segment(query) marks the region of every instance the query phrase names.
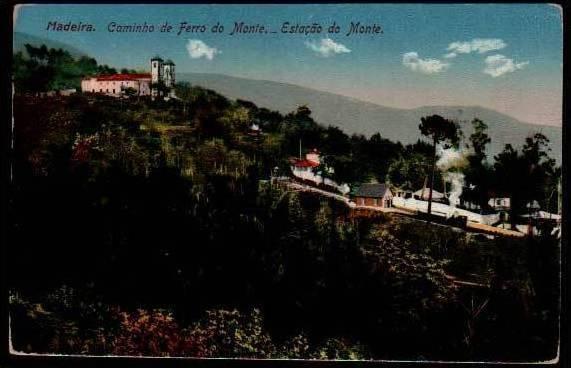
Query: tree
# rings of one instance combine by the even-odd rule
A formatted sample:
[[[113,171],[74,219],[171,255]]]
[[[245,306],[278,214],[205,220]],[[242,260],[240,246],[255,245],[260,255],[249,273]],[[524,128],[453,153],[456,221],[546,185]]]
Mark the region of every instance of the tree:
[[[98,74],[106,75],[107,74],[116,74],[117,72],[118,71],[114,68],[110,67],[107,65],[99,65],[97,69]]]
[[[128,88],[122,88],[124,94],[129,97],[132,97],[137,95],[137,92],[135,88],[131,87],[126,87]]]
[[[321,151],[335,153],[335,155],[346,155],[350,153],[351,145],[350,147],[349,136],[340,129],[339,127],[329,126],[323,130],[321,139],[323,143],[320,149]]]
[[[385,138],[381,137],[380,133],[376,133],[371,136],[366,145],[366,153],[365,162],[367,162],[374,177],[380,182],[386,182],[387,178],[388,168],[392,160],[400,155],[402,151],[402,145],[400,143],[395,143]]]
[[[387,181],[393,185],[402,189],[411,190],[413,191],[422,186],[425,178],[428,174],[428,161],[424,155],[413,152],[408,152],[390,162],[387,173]]]
[[[287,150],[290,154],[296,154],[299,152],[300,140],[302,146],[308,148],[315,148],[319,146],[321,140],[320,138],[321,128],[315,121],[311,115],[311,109],[306,105],[302,105],[297,108],[295,112],[291,112],[286,115],[281,127],[283,133],[285,133],[285,137]]]
[[[83,71],[84,75],[84,76],[88,76],[95,75],[97,72],[97,63],[96,59],[86,56],[82,56],[77,60],[77,64],[79,68]]]
[[[33,93],[70,88],[80,88],[81,82],[81,78],[98,74],[111,74],[116,72],[116,70],[105,65],[98,65],[96,60],[87,56],[82,56],[76,59],[66,50],[60,49],[49,48],[45,45],[38,47],[29,44],[25,44],[25,52],[19,52],[14,55],[13,62],[13,75],[16,93],[29,92]]]
[[[137,73],[137,71],[133,69],[123,68],[120,70],[121,75],[122,74],[130,74]]]
[[[331,179],[339,184],[346,183],[350,184],[359,182],[365,179],[363,172],[357,166],[354,159],[352,157],[344,155],[324,155],[320,158],[321,163],[318,167],[314,168],[314,173],[319,173],[322,177]]]
[[[472,122],[474,131],[469,138],[473,153],[467,156],[468,163],[468,167],[465,171],[466,181],[471,184],[464,192],[463,197],[479,204],[481,208],[487,205],[488,192],[490,188],[490,178],[492,174],[490,169],[486,162],[486,146],[492,141],[486,132],[488,127],[482,120],[475,118]]]
[[[54,66],[48,62],[48,52],[45,44],[38,48],[26,43],[25,47],[26,49],[27,58],[22,54],[14,58],[14,82],[18,91],[40,92],[47,91],[51,88],[51,83],[55,74]]]
[[[431,167],[431,176],[429,193],[428,214],[431,215],[432,200],[436,162],[436,146],[441,143],[444,143],[445,148],[458,145],[459,141],[458,125],[454,122],[437,115],[431,115],[433,116],[422,117],[419,127],[421,134],[432,139],[432,147],[433,153]]]
[[[501,153],[495,156],[494,173],[497,188],[504,192],[509,194],[511,201],[511,215],[512,223],[516,220],[516,216],[526,211],[525,205],[527,201],[549,199],[550,194],[557,186],[558,171],[555,166],[555,161],[549,157],[549,141],[542,133],[537,133],[527,138],[521,153],[508,144]]]
[[[527,199],[531,200],[548,201],[547,197],[549,196],[551,191],[556,190],[558,174],[555,165],[555,160],[550,157],[549,139],[541,133],[537,133],[532,136],[526,138],[526,142],[522,148],[522,155],[527,168],[526,172],[528,176],[530,185],[526,194]]]
[[[225,128],[220,119],[224,114],[226,109],[231,106],[230,101],[225,97],[214,92],[214,91],[198,87],[192,87],[188,94],[187,99],[189,106],[189,121],[196,127],[199,134],[205,137],[216,137],[225,136]]]
[[[334,239],[334,233],[335,229],[333,213],[332,209],[327,201],[321,201],[320,204],[319,210],[316,214],[315,219],[315,225],[319,239],[319,248],[321,254],[325,247],[330,246]]]
[[[481,119],[475,118],[472,122],[473,127],[474,131],[469,138],[476,157],[480,159],[480,161],[484,160],[486,156],[485,151],[486,147],[491,141],[490,137],[486,133],[488,126]]]
[[[183,82],[181,83],[177,83],[175,86],[175,93],[178,98],[182,101],[183,105],[183,114],[186,119],[187,115],[187,108],[193,96],[193,90],[189,82]]]

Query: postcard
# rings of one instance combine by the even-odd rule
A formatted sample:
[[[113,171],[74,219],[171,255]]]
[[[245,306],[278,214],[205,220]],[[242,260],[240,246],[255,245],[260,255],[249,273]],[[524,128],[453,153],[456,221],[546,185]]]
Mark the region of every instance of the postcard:
[[[82,4],[46,4],[16,4],[13,15],[12,91],[13,123],[8,245],[9,343],[11,356],[76,356],[428,362],[558,362],[560,349],[562,182],[563,14],[561,6],[549,4]]]

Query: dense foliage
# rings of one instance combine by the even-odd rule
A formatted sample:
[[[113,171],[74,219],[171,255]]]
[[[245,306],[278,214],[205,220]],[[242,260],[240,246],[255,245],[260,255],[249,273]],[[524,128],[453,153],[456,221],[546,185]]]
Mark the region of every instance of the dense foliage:
[[[372,179],[418,189],[429,172],[434,147],[422,141],[408,147],[381,137],[348,136],[337,128],[323,126],[314,121],[307,105],[285,115],[245,101],[230,101],[216,92],[182,84],[176,91],[181,100],[158,101],[77,95],[65,98],[39,98],[17,95],[14,102],[15,129],[9,258],[13,344],[17,351],[38,352],[173,356],[334,359],[545,359],[555,356],[558,310],[558,241],[545,230],[536,238],[521,240],[476,236],[460,230],[397,216],[355,213],[337,201],[291,190],[269,179],[272,173],[289,174],[288,157],[299,155],[299,140],[305,148],[319,148],[334,168],[336,180],[354,184]],[[538,135],[529,139],[521,154],[507,148],[492,166],[481,158],[487,139],[473,136],[474,154],[482,164],[478,170],[503,170],[512,159],[524,168],[533,167],[530,178],[540,188],[552,188],[558,175],[545,153],[545,139]],[[491,282],[490,287],[459,288],[452,278],[475,279],[475,275]],[[250,125],[259,124],[263,134],[251,134]]]
[[[20,92],[29,92],[34,93],[52,91],[75,88],[79,91],[81,79],[86,76],[91,76],[99,74],[112,74],[118,71],[114,68],[104,65],[99,65],[95,59],[87,56],[82,56],[77,59],[70,55],[68,51],[61,49],[48,48],[44,45],[37,47],[26,43],[25,48],[25,52],[20,51],[15,54],[13,58],[13,78],[16,89]],[[134,70],[122,69],[121,73],[135,72]]]

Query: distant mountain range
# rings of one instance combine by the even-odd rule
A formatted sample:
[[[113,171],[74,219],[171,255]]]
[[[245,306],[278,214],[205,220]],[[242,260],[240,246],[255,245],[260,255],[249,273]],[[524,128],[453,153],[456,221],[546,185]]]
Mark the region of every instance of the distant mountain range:
[[[562,129],[558,127],[529,124],[493,110],[478,106],[429,106],[412,109],[403,109],[388,107],[340,95],[285,83],[270,81],[248,79],[216,74],[184,73],[177,73],[177,81],[185,81],[214,90],[231,99],[242,99],[252,101],[257,105],[285,113],[295,110],[299,105],[306,104],[311,108],[315,120],[322,124],[337,126],[349,134],[358,133],[368,136],[378,132],[386,138],[406,144],[415,142],[421,136],[418,127],[421,117],[432,114],[438,114],[448,118],[458,120],[466,137],[472,133],[470,121],[477,116],[487,124],[492,141],[489,147],[490,157],[498,153],[509,143],[516,147],[521,146],[528,135],[541,131],[551,141],[552,155],[560,164],[562,157]],[[14,52],[23,50],[26,42],[36,46],[43,44],[50,48],[62,48],[67,50],[75,57],[86,55],[83,51],[66,44],[16,32],[14,36]],[[125,66],[115,65],[120,68]]]
[[[493,110],[478,106],[429,106],[412,109],[402,109],[383,106],[340,95],[289,84],[270,81],[248,79],[216,74],[184,73],[177,73],[177,81],[187,81],[193,84],[214,90],[232,99],[242,99],[252,101],[257,105],[285,113],[295,110],[299,105],[306,104],[311,108],[315,120],[322,124],[337,126],[349,134],[358,133],[368,136],[378,132],[384,137],[407,144],[416,142],[421,136],[418,127],[421,117],[432,114],[438,114],[450,119],[458,120],[466,137],[472,133],[471,121],[477,116],[489,126],[488,133],[492,139],[489,149],[490,156],[498,154],[508,142],[515,147],[521,146],[528,135],[541,131],[551,141],[552,155],[560,164],[562,155],[562,129],[558,127],[529,124]]]

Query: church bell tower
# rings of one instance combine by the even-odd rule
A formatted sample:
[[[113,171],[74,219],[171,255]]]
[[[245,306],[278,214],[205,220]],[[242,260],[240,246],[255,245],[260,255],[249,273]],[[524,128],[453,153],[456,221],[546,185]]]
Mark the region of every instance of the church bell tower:
[[[163,59],[157,56],[151,58],[151,94],[154,98],[160,95],[160,90],[157,88],[160,83],[163,83]]]
[[[168,96],[172,98],[176,96],[174,96],[175,74],[175,65],[173,61],[171,60],[167,60],[163,65],[163,70],[164,82],[165,86],[168,90]]]

